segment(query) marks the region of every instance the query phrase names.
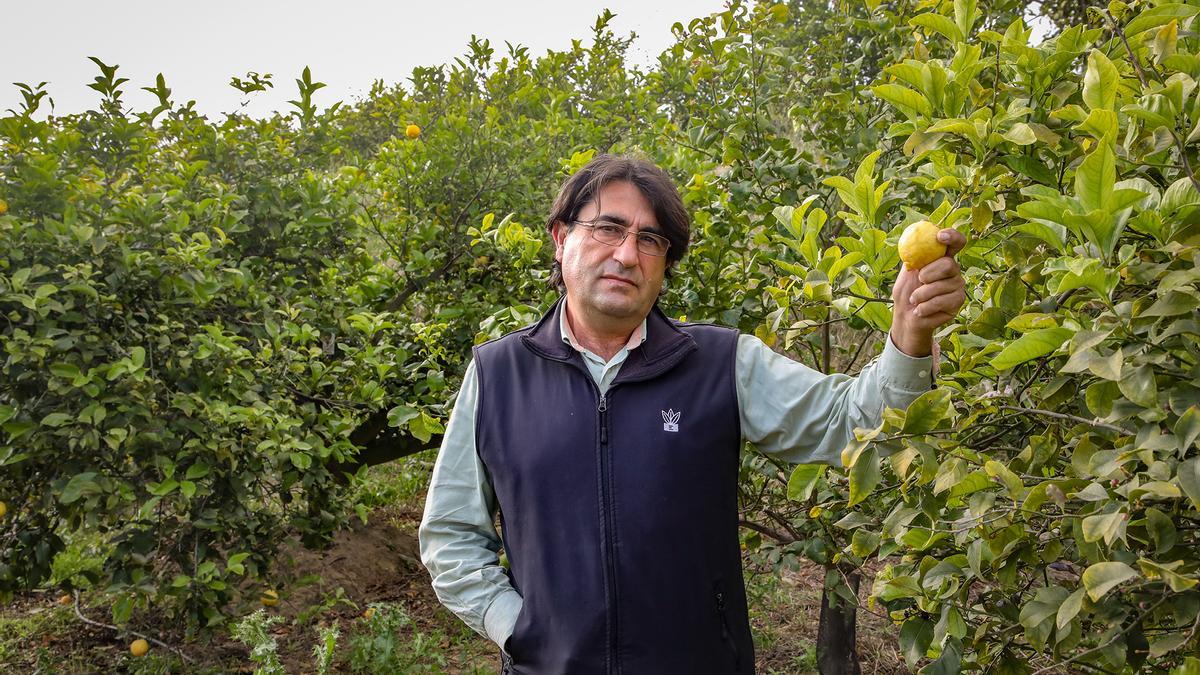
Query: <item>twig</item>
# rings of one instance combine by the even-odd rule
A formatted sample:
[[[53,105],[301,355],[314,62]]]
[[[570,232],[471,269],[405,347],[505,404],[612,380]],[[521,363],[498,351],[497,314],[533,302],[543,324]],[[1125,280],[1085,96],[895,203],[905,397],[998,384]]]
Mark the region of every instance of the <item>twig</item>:
[[[80,591],[74,590],[74,611],[77,617],[86,624],[111,630],[118,633],[127,633],[146,640],[159,646],[175,653],[187,663],[194,663],[196,662],[179,649],[153,637],[132,630],[122,629],[116,626],[92,620],[84,616],[80,609]]]
[[[1013,406],[999,406],[999,408],[1012,411],[1038,414],[1068,421],[1076,422],[1090,425],[1094,427],[1109,430],[1128,435],[1134,435],[1133,432],[1117,426],[1068,414],[1060,413],[1038,409]]]

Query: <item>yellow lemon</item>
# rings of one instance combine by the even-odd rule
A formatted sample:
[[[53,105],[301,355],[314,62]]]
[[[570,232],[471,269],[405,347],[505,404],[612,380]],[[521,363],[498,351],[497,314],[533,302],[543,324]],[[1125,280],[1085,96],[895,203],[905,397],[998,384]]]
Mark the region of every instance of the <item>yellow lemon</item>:
[[[273,590],[264,590],[260,597],[260,601],[263,606],[272,607],[277,605],[279,601],[278,598],[278,594]]]
[[[375,607],[369,607],[362,614],[363,618],[367,619],[371,619],[375,613]]]
[[[58,599],[58,604],[63,605],[70,605],[72,602],[72,596],[69,594],[62,594]]]
[[[7,511],[7,507],[5,503],[2,501],[0,501],[0,518],[1,518],[5,515]]]
[[[8,209],[8,205],[6,201],[0,198],[0,215],[4,215]]]
[[[936,239],[940,229],[930,221],[924,220],[908,225],[901,235],[898,244],[898,252],[907,269],[914,270],[921,268],[946,254],[947,247]]]
[[[149,649],[149,643],[144,639],[137,639],[130,644],[130,653],[135,657],[140,657],[145,655]]]
[[[415,124],[408,124],[405,130],[405,135],[411,139],[415,139],[419,137],[421,133],[420,127]]]

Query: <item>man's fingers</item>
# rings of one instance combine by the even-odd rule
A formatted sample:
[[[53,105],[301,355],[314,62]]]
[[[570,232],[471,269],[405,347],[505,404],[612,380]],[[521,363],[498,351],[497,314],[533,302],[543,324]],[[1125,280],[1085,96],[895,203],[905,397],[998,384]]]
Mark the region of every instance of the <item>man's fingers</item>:
[[[914,312],[917,316],[929,318],[944,313],[952,317],[956,315],[958,311],[965,302],[965,291],[959,290],[953,292],[940,295],[915,305]]]
[[[951,279],[959,276],[961,269],[955,260],[947,255],[937,259],[921,268],[917,272],[917,276],[921,283],[929,284],[944,279]]]
[[[914,289],[909,296],[909,304],[916,305],[925,302],[942,295],[951,294],[963,289],[963,284],[960,278],[943,280],[932,283],[924,284]]]
[[[964,248],[967,242],[965,235],[951,228],[939,230],[938,241],[946,245],[947,249],[946,255],[952,257]]]

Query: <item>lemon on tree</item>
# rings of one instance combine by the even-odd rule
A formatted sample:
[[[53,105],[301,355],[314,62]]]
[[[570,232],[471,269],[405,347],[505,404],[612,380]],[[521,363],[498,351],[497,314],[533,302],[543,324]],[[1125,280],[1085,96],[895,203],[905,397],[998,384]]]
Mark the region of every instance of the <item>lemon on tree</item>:
[[[921,268],[946,254],[947,247],[938,241],[937,236],[940,230],[935,224],[927,220],[921,220],[908,225],[902,233],[898,242],[898,252],[907,269],[914,270]]]
[[[132,642],[130,646],[130,653],[135,657],[140,657],[145,655],[149,649],[149,643],[144,639],[137,639]]]
[[[409,123],[405,130],[405,135],[411,139],[415,139],[419,137],[421,133],[421,129],[418,125]]]
[[[7,511],[7,507],[5,503],[6,502],[0,501],[0,518],[4,517]]]

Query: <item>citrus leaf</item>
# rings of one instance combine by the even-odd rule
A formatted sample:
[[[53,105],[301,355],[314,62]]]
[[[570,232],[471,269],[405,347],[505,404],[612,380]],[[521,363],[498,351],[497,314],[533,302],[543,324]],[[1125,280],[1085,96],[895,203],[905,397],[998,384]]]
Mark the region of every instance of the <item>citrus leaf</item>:
[[[1099,50],[1094,49],[1089,53],[1087,70],[1084,78],[1083,99],[1090,109],[1099,109],[1112,110],[1115,105],[1120,75],[1114,64]]]
[[[847,506],[853,506],[868,497],[881,480],[880,462],[877,449],[873,445],[862,452],[849,471],[850,493]]]
[[[828,466],[820,464],[798,464],[792,472],[787,485],[787,498],[794,501],[807,501],[811,496],[813,491]]]
[[[1127,580],[1138,576],[1137,572],[1128,565],[1120,562],[1102,562],[1089,566],[1082,576],[1082,583],[1092,601],[1098,601],[1113,588]]]
[[[1067,328],[1058,327],[1036,330],[1026,334],[1009,344],[991,360],[991,365],[998,370],[1006,370],[1020,364],[1054,352],[1072,335],[1073,331]]]

